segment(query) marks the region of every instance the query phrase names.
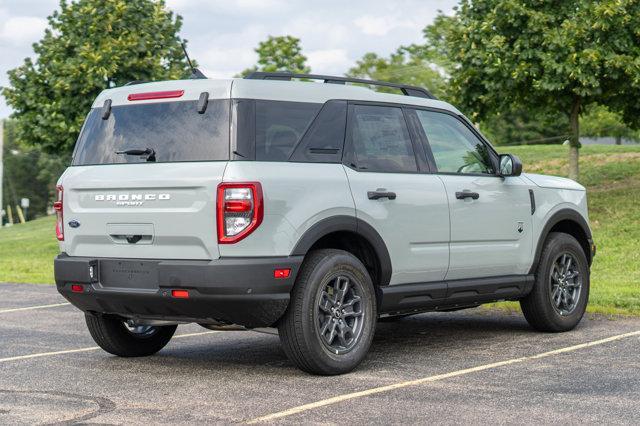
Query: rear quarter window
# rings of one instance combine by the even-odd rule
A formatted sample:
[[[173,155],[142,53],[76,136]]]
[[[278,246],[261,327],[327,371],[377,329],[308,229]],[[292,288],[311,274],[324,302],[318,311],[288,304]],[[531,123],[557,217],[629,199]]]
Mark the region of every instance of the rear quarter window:
[[[205,113],[199,114],[197,110],[197,101],[168,102],[131,105],[114,106],[107,120],[102,119],[101,108],[93,108],[89,114],[77,143],[72,165],[88,165],[134,163],[146,162],[146,158],[132,155],[115,154],[116,152],[132,149],[154,149],[156,156],[156,162],[213,161],[229,160],[229,122],[230,100],[209,100]]]
[[[287,161],[294,148],[321,109],[323,104],[311,103],[256,100],[255,109],[255,160],[260,161]]]

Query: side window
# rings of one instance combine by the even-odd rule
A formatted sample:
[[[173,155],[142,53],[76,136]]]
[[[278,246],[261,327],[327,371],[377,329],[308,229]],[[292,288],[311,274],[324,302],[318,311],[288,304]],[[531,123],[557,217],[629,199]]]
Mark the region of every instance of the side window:
[[[422,110],[415,110],[419,121],[422,126],[439,172],[469,174],[494,174],[493,168],[487,146],[473,134],[471,130],[462,122],[449,114]]]
[[[349,134],[357,170],[381,172],[417,172],[417,164],[409,132],[401,108],[395,107],[360,105],[353,105],[351,114]]]
[[[255,106],[255,161],[287,161],[293,149],[304,133],[320,109],[323,104],[293,102],[257,100]]]
[[[289,160],[297,162],[339,163],[341,161],[345,135],[347,108],[347,102],[342,100],[329,100],[324,105],[318,114],[313,123],[300,142]]]

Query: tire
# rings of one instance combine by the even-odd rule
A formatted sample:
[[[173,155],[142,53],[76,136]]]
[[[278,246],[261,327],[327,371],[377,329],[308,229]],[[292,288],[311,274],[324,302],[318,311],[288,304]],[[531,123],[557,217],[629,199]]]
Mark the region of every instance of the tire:
[[[588,302],[590,283],[590,272],[587,258],[581,246],[575,238],[565,233],[550,233],[544,245],[536,272],[534,285],[531,293],[520,301],[521,308],[528,323],[536,330],[550,332],[560,332],[573,330],[583,317]],[[567,264],[571,265],[567,268],[563,267]],[[579,293],[576,293],[579,284]]]
[[[335,375],[349,372],[359,365],[368,352],[375,330],[377,315],[375,291],[370,276],[362,263],[349,252],[333,249],[314,250],[308,254],[302,266],[295,283],[288,308],[278,325],[279,336],[285,353],[292,362],[305,372],[321,375]],[[341,297],[344,304],[339,305]]]
[[[128,328],[123,319],[115,316],[107,315],[94,315],[86,313],[85,317],[88,329],[95,342],[104,350],[109,353],[122,357],[139,357],[153,355],[163,348],[171,339],[178,325],[166,326],[151,326]]]

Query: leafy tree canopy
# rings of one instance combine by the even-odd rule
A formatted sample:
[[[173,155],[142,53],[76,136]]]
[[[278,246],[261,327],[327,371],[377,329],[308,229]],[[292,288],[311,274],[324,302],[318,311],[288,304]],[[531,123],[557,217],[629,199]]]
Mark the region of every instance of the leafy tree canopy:
[[[25,58],[24,64],[8,72],[11,86],[2,90],[8,104],[15,110],[18,138],[25,143],[38,146],[49,152],[69,153],[72,149],[84,119],[95,97],[105,88],[121,85],[133,80],[160,80],[186,77],[189,73],[180,44],[178,33],[181,27],[181,17],[167,10],[163,0],[79,0],[72,2],[61,0],[59,9],[48,18],[49,25],[42,40],[33,45],[35,58]]]
[[[257,65],[241,72],[240,76],[245,76],[255,71],[274,72],[278,72],[289,71],[295,73],[309,73],[310,69],[306,63],[307,58],[302,53],[302,48],[300,45],[300,39],[287,35],[285,36],[270,36],[264,41],[259,43],[255,51],[258,55]]]
[[[625,122],[634,127],[640,126],[640,105],[637,101],[640,91],[640,2],[633,0],[575,0],[569,1],[541,0],[462,0],[456,15],[458,25],[452,25],[447,40],[452,61],[460,65],[452,71],[450,86],[454,91],[458,104],[476,119],[482,119],[498,111],[506,110],[515,102],[531,112],[538,110],[563,112],[570,119],[571,127],[570,169],[568,174],[574,179],[578,177],[579,117],[585,107],[595,103],[606,105],[623,116]]]
[[[488,115],[478,123],[481,131],[495,145],[551,144],[560,144],[570,138],[569,120],[565,115],[561,114],[538,111],[533,114],[525,108],[513,105],[509,110]]]

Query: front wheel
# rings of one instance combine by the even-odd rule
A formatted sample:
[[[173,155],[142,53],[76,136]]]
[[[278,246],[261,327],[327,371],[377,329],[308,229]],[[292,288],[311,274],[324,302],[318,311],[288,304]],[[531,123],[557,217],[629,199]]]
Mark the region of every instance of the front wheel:
[[[583,316],[588,302],[590,284],[589,267],[586,256],[581,246],[575,238],[570,235],[562,233],[551,233],[545,243],[537,270],[534,286],[530,294],[520,301],[521,307],[524,315],[529,324],[536,329],[542,331],[558,332],[571,330],[579,323]]]
[[[164,326],[153,326],[135,325],[131,324],[119,317],[108,315],[95,315],[86,313],[85,317],[88,329],[95,342],[105,351],[121,357],[137,357],[153,355],[164,347],[171,339],[178,325]]]
[[[304,263],[297,278],[286,313],[278,325],[279,334],[285,353],[300,369],[313,374],[334,375],[348,372],[355,368],[366,356],[374,334],[377,316],[375,293],[371,279],[364,265],[354,256],[346,251],[331,249],[323,249],[311,252]]]

